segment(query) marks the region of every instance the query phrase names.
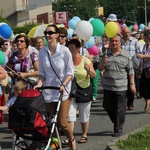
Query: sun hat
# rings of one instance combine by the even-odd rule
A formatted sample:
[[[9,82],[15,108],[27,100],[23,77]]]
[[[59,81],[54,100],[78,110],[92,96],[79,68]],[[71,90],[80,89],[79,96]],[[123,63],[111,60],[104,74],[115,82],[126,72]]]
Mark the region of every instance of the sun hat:
[[[117,21],[117,16],[114,14],[110,14],[107,19],[109,21]]]

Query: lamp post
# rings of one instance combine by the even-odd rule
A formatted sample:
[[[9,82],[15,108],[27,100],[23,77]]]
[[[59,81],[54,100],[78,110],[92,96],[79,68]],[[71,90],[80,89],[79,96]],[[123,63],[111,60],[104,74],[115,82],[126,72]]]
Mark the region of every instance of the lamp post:
[[[145,24],[147,27],[147,4],[146,0],[145,1],[145,7],[141,6],[138,6],[138,8],[143,8],[145,12]],[[147,1],[149,2],[150,0]]]
[[[133,10],[134,11],[128,13],[134,14],[133,15],[133,22],[135,22],[135,11]]]

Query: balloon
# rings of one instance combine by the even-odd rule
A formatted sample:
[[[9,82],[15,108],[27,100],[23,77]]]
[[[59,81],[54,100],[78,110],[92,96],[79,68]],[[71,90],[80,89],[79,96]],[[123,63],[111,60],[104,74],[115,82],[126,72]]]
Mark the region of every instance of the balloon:
[[[130,28],[130,32],[132,32],[133,25],[130,25],[129,30]]]
[[[77,16],[74,16],[72,19],[76,21],[77,23],[82,20]]]
[[[96,36],[102,36],[104,33],[104,23],[99,19],[93,19],[90,23],[92,24],[93,28],[93,35]]]
[[[74,30],[76,28],[77,22],[76,20],[72,19],[68,21],[68,26],[72,29]]]
[[[136,24],[133,25],[134,29],[138,29],[138,25]]]
[[[4,23],[5,24],[1,24],[0,27],[0,34],[3,38],[8,39],[10,38],[12,34],[12,30],[10,26],[9,25]]]
[[[77,33],[78,37],[85,41],[87,41],[91,36],[93,32],[93,28],[91,24],[87,21],[82,20],[82,21],[79,22],[76,27],[75,32]]]
[[[91,36],[89,40],[86,42],[84,42],[84,45],[86,48],[90,48],[95,44],[95,40],[93,36]]]
[[[48,43],[45,37],[43,37],[45,47],[46,46],[48,46]]]
[[[5,56],[3,52],[1,50],[0,53],[0,65],[3,65],[5,62]]]
[[[105,31],[105,32],[108,38],[109,37],[110,38],[115,36],[118,32],[118,24],[117,26],[116,22],[109,22],[106,24]]]
[[[121,27],[119,23],[117,21],[116,23],[118,26],[118,34],[122,35],[121,34]]]
[[[67,38],[72,38],[73,32],[74,30],[70,28],[68,29],[67,30]]]
[[[95,45],[90,48],[88,48],[89,55],[90,54],[95,56],[96,55],[98,55],[99,51],[98,47]]]
[[[89,21],[90,22],[95,18],[89,18],[88,22]]]
[[[144,30],[145,26],[144,24],[140,24],[139,27],[141,30]]]

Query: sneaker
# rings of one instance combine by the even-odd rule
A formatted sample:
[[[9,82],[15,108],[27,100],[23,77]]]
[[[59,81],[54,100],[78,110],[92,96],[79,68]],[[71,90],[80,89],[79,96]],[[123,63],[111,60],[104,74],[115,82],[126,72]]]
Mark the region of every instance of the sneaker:
[[[93,98],[93,101],[96,101],[96,98]]]
[[[115,137],[119,137],[124,133],[121,131],[116,131],[118,132],[113,132],[115,133],[111,136]]]

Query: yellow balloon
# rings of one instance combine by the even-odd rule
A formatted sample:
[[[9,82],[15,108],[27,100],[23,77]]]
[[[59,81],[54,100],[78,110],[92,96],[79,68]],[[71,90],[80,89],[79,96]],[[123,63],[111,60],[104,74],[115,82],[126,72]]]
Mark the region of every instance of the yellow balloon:
[[[116,22],[108,22],[106,25],[105,30],[105,34],[106,32],[107,37],[111,38],[115,36],[118,32],[119,28],[118,30],[118,26]]]
[[[28,35],[29,39],[30,38],[34,37],[34,34],[37,28],[37,26],[36,26],[32,28],[27,35]]]

